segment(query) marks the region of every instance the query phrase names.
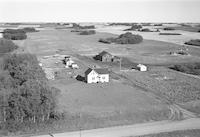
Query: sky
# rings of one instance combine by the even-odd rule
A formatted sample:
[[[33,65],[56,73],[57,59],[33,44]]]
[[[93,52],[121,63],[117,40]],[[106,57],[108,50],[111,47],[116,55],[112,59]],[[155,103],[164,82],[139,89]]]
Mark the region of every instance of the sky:
[[[200,22],[200,0],[0,0],[0,22]]]

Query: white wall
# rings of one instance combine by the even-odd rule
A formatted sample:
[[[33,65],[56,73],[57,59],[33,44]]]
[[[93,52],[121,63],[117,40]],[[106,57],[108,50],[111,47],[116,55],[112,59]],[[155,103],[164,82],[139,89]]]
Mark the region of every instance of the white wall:
[[[97,83],[98,79],[98,77],[97,79],[98,75],[95,71],[91,71],[86,77],[87,84],[88,83]]]
[[[101,83],[105,82],[109,82],[109,74],[100,74],[100,75],[95,72],[95,71],[91,71],[93,72],[89,72],[91,73],[87,75],[86,78],[87,83],[92,83],[103,82]]]
[[[109,82],[109,74],[102,74],[104,75],[99,75],[100,77],[100,82]]]

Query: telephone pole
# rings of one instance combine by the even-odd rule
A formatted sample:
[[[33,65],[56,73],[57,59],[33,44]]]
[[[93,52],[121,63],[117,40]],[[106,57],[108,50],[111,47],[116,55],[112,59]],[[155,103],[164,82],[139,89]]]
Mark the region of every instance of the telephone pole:
[[[121,57],[120,59],[120,72],[121,70]]]

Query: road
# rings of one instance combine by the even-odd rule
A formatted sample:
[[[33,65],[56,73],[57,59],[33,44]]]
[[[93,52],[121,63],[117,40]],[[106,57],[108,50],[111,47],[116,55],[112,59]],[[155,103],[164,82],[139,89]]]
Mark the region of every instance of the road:
[[[96,129],[88,130],[81,131],[81,137],[127,137],[134,136],[145,135],[155,133],[168,132],[180,130],[196,129],[200,129],[200,118],[190,118],[192,119],[188,119],[179,121],[171,121],[165,120],[167,121],[162,121],[146,123],[132,125],[124,126],[113,127]],[[80,137],[80,131],[75,131],[77,132],[73,132],[59,133],[53,134],[53,137]],[[51,137],[51,135],[41,135],[39,136],[34,136],[37,137]]]

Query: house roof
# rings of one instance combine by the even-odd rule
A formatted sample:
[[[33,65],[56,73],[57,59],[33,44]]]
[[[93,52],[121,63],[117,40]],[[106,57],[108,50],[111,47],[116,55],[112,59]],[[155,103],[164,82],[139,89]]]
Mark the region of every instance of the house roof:
[[[93,70],[99,74],[108,74],[108,72],[109,74],[108,69],[104,68],[97,68]]]
[[[111,54],[106,51],[101,51],[103,52],[99,53],[99,56],[109,55],[112,56]]]
[[[108,74],[108,72],[109,74],[108,69],[104,68],[97,68],[93,69],[89,68],[85,71],[86,76],[87,75],[93,70],[99,74]]]
[[[138,64],[137,67],[146,67],[146,66],[142,64]]]
[[[89,68],[85,71],[85,75],[87,75],[94,69]]]

